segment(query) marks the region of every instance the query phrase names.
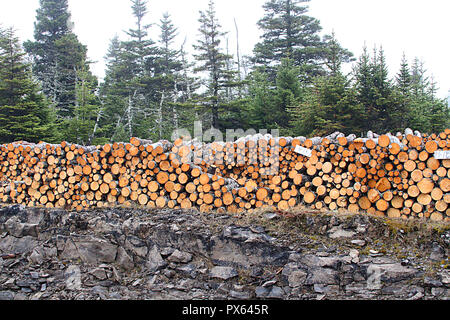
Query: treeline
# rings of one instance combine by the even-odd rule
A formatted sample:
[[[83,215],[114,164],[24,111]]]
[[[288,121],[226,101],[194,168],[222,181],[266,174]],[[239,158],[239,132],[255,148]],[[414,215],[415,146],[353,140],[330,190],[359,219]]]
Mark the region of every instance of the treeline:
[[[37,11],[34,39],[22,45],[12,29],[0,29],[0,143],[19,140],[57,142],[64,140],[85,145],[127,140],[134,136],[153,140],[170,139],[173,131],[180,128],[192,129],[194,121],[202,121],[204,126],[220,129],[279,129],[283,135],[323,135],[338,130],[342,132],[362,134],[370,130],[381,133],[401,131],[407,127],[429,133],[441,131],[449,126],[449,112],[446,101],[436,98],[437,85],[427,74],[422,61],[415,59],[410,64],[405,56],[394,78],[390,79],[383,48],[374,48],[372,53],[366,48],[357,60],[350,51],[340,45],[334,34],[321,36],[320,21],[308,15],[306,0],[268,0],[264,6],[265,14],[257,23],[263,34],[250,57],[241,54],[238,40],[236,48],[229,48],[227,34],[222,28],[213,1],[199,15],[198,23],[200,36],[191,50],[184,43],[180,48],[175,45],[179,33],[169,14],[165,13],[157,23],[149,24],[147,20],[148,4],[146,0],[130,0],[135,26],[127,31],[124,36],[112,38],[106,57],[105,79],[100,83],[90,70],[86,46],[81,43],[73,32],[67,0],[40,0],[40,7]],[[343,73],[343,65],[353,62],[353,71],[349,74]],[[159,37],[154,39],[150,37],[150,28],[159,28]],[[236,23],[236,35],[240,31]]]

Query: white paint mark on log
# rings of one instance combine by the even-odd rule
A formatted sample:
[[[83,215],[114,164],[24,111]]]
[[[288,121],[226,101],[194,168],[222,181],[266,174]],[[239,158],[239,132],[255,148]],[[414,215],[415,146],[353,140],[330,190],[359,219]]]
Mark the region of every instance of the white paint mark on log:
[[[311,157],[312,155],[312,150],[299,146],[296,146],[295,150],[293,150],[297,153],[307,157]]]
[[[446,151],[440,150],[434,153],[434,158],[438,160],[445,160],[450,159],[450,151]]]

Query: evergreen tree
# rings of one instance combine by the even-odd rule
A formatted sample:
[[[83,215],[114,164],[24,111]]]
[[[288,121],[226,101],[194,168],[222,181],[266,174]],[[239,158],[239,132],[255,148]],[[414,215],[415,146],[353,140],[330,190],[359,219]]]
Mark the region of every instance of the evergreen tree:
[[[58,71],[55,80],[57,84],[56,98],[55,105],[58,111],[59,116],[64,119],[69,119],[73,117],[77,100],[77,94],[76,89],[80,72],[85,72],[87,76],[93,85],[97,83],[97,79],[89,70],[89,63],[87,60],[87,50],[86,46],[81,44],[75,34],[70,33],[53,42],[58,54],[57,59]]]
[[[289,126],[289,115],[288,111],[290,107],[298,103],[302,96],[303,91],[298,80],[298,77],[300,72],[300,68],[296,67],[291,59],[283,59],[281,64],[278,69],[276,83],[276,103],[274,107],[271,111],[276,128],[283,129],[287,129]]]
[[[289,110],[292,106],[297,105],[301,101],[303,94],[303,90],[298,80],[298,76],[300,72],[299,68],[294,66],[292,60],[288,59],[283,59],[281,64],[278,68],[275,87],[271,84],[270,75],[266,73],[262,69],[252,73],[249,89],[249,101],[246,108],[247,117],[249,126],[257,130],[262,129],[280,129],[282,134],[289,134],[290,118]]]
[[[160,98],[157,108],[157,116],[156,120],[158,131],[158,135],[159,139],[166,138],[170,138],[172,131],[179,129],[180,114],[177,108],[178,96],[182,90],[182,77],[181,73],[183,66],[180,56],[180,50],[173,49],[173,43],[177,35],[177,29],[172,22],[168,13],[164,13],[160,23],[159,53],[156,61],[155,84],[154,86],[158,93]]]
[[[123,123],[123,116],[126,104],[126,99],[128,92],[122,81],[127,73],[125,66],[122,62],[121,54],[122,50],[119,38],[116,35],[111,41],[105,58],[106,62],[106,70],[104,80],[100,87],[100,99],[103,106],[103,115],[100,119],[100,126],[103,130],[104,137],[109,139],[109,141],[125,141],[126,139]],[[124,134],[122,136],[119,132]]]
[[[202,118],[203,107],[199,104],[202,100],[200,96],[197,92],[201,85],[201,79],[197,76],[194,75],[195,63],[188,60],[188,55],[185,49],[186,41],[186,37],[179,51],[179,57],[181,64],[181,70],[179,71],[177,79],[180,81],[176,83],[177,89],[177,100],[173,105],[176,109],[179,115],[177,119],[178,128],[187,128],[192,127],[195,121],[203,119]],[[177,129],[175,125],[175,129]]]
[[[194,47],[198,53],[195,57],[199,64],[195,70],[197,72],[207,72],[209,77],[206,82],[207,92],[202,102],[210,108],[211,119],[210,123],[213,128],[222,128],[219,120],[219,116],[221,109],[226,109],[227,105],[224,101],[223,92],[227,87],[236,86],[235,82],[229,80],[233,78],[232,73],[237,73],[227,70],[226,66],[230,56],[223,53],[220,46],[221,40],[225,33],[219,30],[222,28],[217,19],[213,0],[210,0],[207,11],[200,11],[200,26],[199,31],[202,37]]]
[[[348,134],[362,132],[363,118],[363,106],[357,100],[357,95],[349,80],[338,69],[333,72],[333,75],[315,78],[314,87],[308,88],[303,101],[299,104],[294,106],[290,109],[292,129],[291,135],[318,136],[323,136],[338,131]]]
[[[395,122],[395,119],[391,119],[390,108],[395,108],[393,104],[396,102],[391,98],[392,86],[388,77],[388,72],[383,50],[381,48],[378,52],[375,47],[372,59],[366,50],[365,46],[363,52],[354,70],[356,82],[355,85],[357,92],[359,102],[364,106],[365,112],[363,131],[369,131],[382,132],[389,129],[389,122]]]
[[[249,77],[248,102],[245,107],[243,120],[245,119],[244,129],[248,129],[252,128],[257,130],[265,128],[268,128],[268,124],[273,123],[272,111],[268,106],[275,106],[275,98],[274,91],[275,91],[268,78],[268,75],[262,68],[251,73]]]
[[[44,95],[40,93],[39,85],[33,81],[31,72],[31,68],[29,64],[25,62],[24,53],[19,42],[12,29],[4,30],[0,30],[0,143],[6,143],[21,140],[25,140],[31,142],[37,142],[41,140],[52,142],[57,139],[54,127],[50,122],[51,118],[51,113]]]
[[[155,117],[156,101],[159,101],[158,92],[154,90],[156,67],[156,58],[157,54],[155,43],[148,37],[150,25],[144,24],[144,19],[147,12],[147,1],[139,0],[131,0],[132,10],[137,25],[125,33],[130,37],[128,41],[120,41],[116,36],[112,41],[106,58],[107,64],[106,76],[100,90],[101,99],[103,106],[103,118],[100,123],[106,134],[111,141],[126,140],[133,136],[155,139],[159,137],[155,133]]]
[[[409,101],[410,118],[409,127],[423,132],[432,133],[438,133],[448,127],[449,123],[449,110],[447,105],[444,100],[438,99],[434,96],[437,90],[437,85],[433,78],[430,79],[427,74],[423,61],[421,61],[417,58],[415,58],[412,66],[411,75],[411,93]]]
[[[412,79],[411,73],[408,62],[404,53],[402,59],[400,69],[396,77],[396,86],[401,93],[402,95],[406,97],[410,95],[411,91]]]
[[[354,61],[353,53],[346,49],[342,47],[336,38],[334,30],[331,35],[326,35],[324,38],[325,46],[325,50],[324,63],[326,67],[326,74],[333,77],[338,75],[341,71],[342,65],[345,63],[349,63]]]
[[[98,128],[99,120],[102,110],[97,96],[95,95],[96,83],[92,81],[90,72],[86,70],[81,70],[77,73],[76,94],[76,102],[74,110],[74,117],[64,121],[64,136],[66,140],[83,145],[90,145],[93,143],[98,144],[107,142],[107,140],[100,138],[102,136],[102,132]]]
[[[144,24],[144,19],[147,12],[147,1],[141,0],[131,0],[133,13],[136,23],[135,29],[131,29],[126,33],[130,36],[130,41],[124,41],[120,44],[123,48],[121,57],[126,73],[124,79],[128,93],[127,101],[123,118],[125,121],[126,130],[128,137],[137,136],[154,139],[158,136],[151,134],[156,131],[155,121],[155,116],[156,104],[160,97],[158,92],[153,88],[155,71],[155,61],[157,53],[154,41],[149,38],[149,30],[151,25]]]
[[[53,103],[59,118],[68,118],[72,117],[76,98],[75,88],[77,79],[76,78],[78,70],[86,68],[88,64],[86,54],[87,56],[87,48],[79,42],[76,36],[71,30],[70,14],[68,10],[68,0],[40,0],[40,6],[37,10],[36,20],[34,34],[35,41],[27,41],[24,45],[27,52],[33,59],[33,72],[42,85],[43,91],[46,95]]]
[[[263,31],[262,41],[256,45],[254,49],[255,61],[258,65],[265,65],[270,67],[268,70],[273,80],[276,73],[276,66],[280,64],[283,58],[291,58],[295,66],[300,67],[305,80],[309,81],[315,76],[323,73],[320,63],[325,56],[325,46],[319,34],[321,30],[320,21],[307,15],[308,7],[299,5],[302,3],[309,2],[309,0],[268,0],[263,6],[266,14],[258,23],[259,28]]]

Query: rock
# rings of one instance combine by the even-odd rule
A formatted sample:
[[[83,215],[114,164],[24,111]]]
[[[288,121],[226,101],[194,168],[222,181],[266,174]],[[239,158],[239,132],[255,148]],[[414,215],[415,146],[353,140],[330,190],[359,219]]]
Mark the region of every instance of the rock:
[[[351,243],[358,246],[362,247],[366,245],[366,241],[364,240],[354,239],[356,240],[352,240]]]
[[[271,237],[264,233],[258,233],[254,232],[248,227],[239,227],[232,225],[225,229],[223,234],[225,238],[229,238],[247,243],[264,242],[273,242],[275,239]]]
[[[280,216],[278,214],[274,213],[267,213],[264,215],[265,219],[270,220],[272,220],[280,218]]]
[[[443,296],[446,292],[447,291],[443,288],[438,288],[436,287],[431,289],[431,293],[434,297],[438,297]]]
[[[266,298],[269,293],[269,289],[261,286],[259,286],[255,288],[255,294],[257,298]]]
[[[265,287],[270,287],[276,284],[277,282],[277,280],[273,280],[265,282],[262,286]]]
[[[166,269],[163,272],[163,274],[168,278],[173,278],[176,274],[176,272],[174,270]]]
[[[298,262],[302,259],[303,255],[302,254],[298,252],[295,252],[290,254],[288,260],[292,262]]]
[[[167,265],[167,262],[165,262],[158,250],[158,248],[155,244],[152,249],[149,251],[146,264],[147,268],[152,272],[154,272],[163,268]]]
[[[12,300],[14,299],[14,295],[13,292],[9,291],[0,291],[0,301],[7,301]]]
[[[28,287],[26,288],[33,286],[34,283],[32,281],[28,280],[16,280],[15,283],[17,286],[22,288],[23,287]]]
[[[359,261],[359,251],[355,249],[351,249],[349,253],[349,255],[351,258],[351,262],[355,263],[359,263],[360,259]]]
[[[13,236],[9,235],[0,241],[0,252],[21,254],[27,252],[31,252],[35,248],[39,246],[39,243],[36,238],[30,236],[26,236],[21,238],[17,238]]]
[[[42,292],[38,292],[36,293],[32,296],[30,300],[36,301],[40,300],[43,294]]]
[[[421,292],[416,293],[413,297],[412,297],[407,300],[418,300],[423,298],[424,296],[425,295]]]
[[[26,294],[22,292],[19,292],[14,295],[14,300],[17,301],[23,301],[28,300],[28,298]]]
[[[176,250],[170,247],[168,247],[161,249],[161,250],[160,254],[164,257],[170,256],[170,255]]]
[[[395,282],[411,278],[417,273],[417,270],[403,266],[399,263],[392,264],[372,264],[368,266],[367,271],[368,277],[370,277],[372,281],[380,282]]]
[[[385,257],[374,257],[370,259],[373,264],[395,264],[396,262],[396,260],[391,259],[393,258]]]
[[[3,284],[4,287],[7,288],[11,288],[15,286],[16,279],[12,278],[9,279],[4,283]]]
[[[187,263],[191,261],[193,257],[192,254],[186,252],[182,252],[178,250],[175,250],[169,257],[167,260],[171,262],[180,263]]]
[[[108,277],[106,272],[105,269],[101,268],[96,268],[89,272],[89,273],[95,277],[96,278],[100,280],[106,280]]]
[[[327,268],[315,268],[309,273],[307,277],[306,282],[307,285],[322,284],[339,284],[339,279],[338,274],[339,273],[334,270]]]
[[[29,261],[35,264],[39,264],[39,265],[43,263],[44,259],[44,258],[40,251],[36,249],[35,249],[29,257]]]
[[[330,256],[324,257],[319,257],[315,255],[309,254],[307,254],[300,258],[299,261],[301,264],[310,268],[321,267],[326,267],[330,268],[337,269],[342,262],[340,258],[338,257],[328,257]]]
[[[240,292],[232,290],[229,293],[231,297],[240,300],[249,300],[250,298],[250,294],[247,292]]]
[[[264,272],[264,270],[263,269],[259,267],[254,267],[256,268],[252,268],[250,272],[250,276],[254,278],[258,278],[262,276]]]
[[[448,286],[450,283],[450,273],[449,271],[445,271],[439,276],[441,276],[441,280],[444,285]]]
[[[181,272],[186,274],[193,278],[195,278],[197,274],[197,269],[195,265],[191,264],[186,264],[188,265],[182,265],[176,268],[178,269],[175,270],[181,271]]]
[[[267,296],[267,298],[272,299],[283,299],[285,295],[285,293],[281,287],[275,286],[271,288],[271,290]]]
[[[21,222],[17,216],[13,216],[5,223],[5,227],[9,234],[17,238],[20,238],[26,236],[31,236],[37,238],[38,236],[38,225],[36,224],[21,223]]]
[[[314,284],[313,288],[316,293],[326,294],[330,294],[334,293],[335,294],[339,293],[339,286],[337,285],[328,285],[318,284]]]
[[[119,247],[117,251],[116,263],[118,266],[124,270],[130,270],[134,268],[135,266],[133,260],[128,254],[123,247]]]
[[[445,250],[437,243],[433,243],[432,251],[430,255],[430,259],[433,261],[440,261],[444,259],[445,257]]]
[[[343,230],[339,227],[334,227],[328,231],[328,236],[333,239],[346,238],[350,238],[356,235],[356,232]]]
[[[424,280],[424,286],[433,287],[441,287],[443,285],[441,281],[429,277],[425,277]]]
[[[105,300],[107,299],[108,289],[102,286],[94,286],[92,289],[92,293],[96,295],[99,295],[101,299]]]
[[[288,276],[288,280],[289,286],[293,288],[302,286],[305,284],[307,276],[307,273],[303,271],[299,270],[289,273],[291,274]]]
[[[118,300],[116,301],[122,300],[122,297],[120,293],[116,292],[113,292],[109,294],[109,299],[112,300]],[[123,300],[127,300],[129,299],[125,299]]]
[[[81,280],[81,271],[79,267],[75,265],[70,265],[67,269],[65,273],[66,280],[65,282],[67,291],[68,290],[80,290],[82,285]]]
[[[76,248],[80,258],[84,262],[93,265],[101,263],[112,263],[115,261],[117,253],[117,246],[110,243],[102,239],[98,238],[85,238],[87,239],[73,242]]]
[[[146,243],[140,239],[134,236],[128,236],[125,242],[125,246],[124,247],[135,255],[139,257],[144,258],[147,256],[148,252],[148,248]]]
[[[213,278],[217,278],[225,280],[228,280],[237,276],[238,276],[238,272],[233,268],[231,267],[215,266],[217,267],[213,267],[210,272],[210,276]]]

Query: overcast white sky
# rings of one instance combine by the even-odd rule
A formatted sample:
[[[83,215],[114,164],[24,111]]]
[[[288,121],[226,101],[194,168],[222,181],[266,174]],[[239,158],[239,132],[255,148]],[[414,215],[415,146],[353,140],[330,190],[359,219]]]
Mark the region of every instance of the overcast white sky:
[[[415,57],[422,59],[430,75],[433,75],[440,89],[438,93],[439,97],[447,97],[450,89],[450,53],[449,49],[450,13],[450,0],[429,0],[425,1],[413,0],[312,0],[309,4],[310,9],[309,14],[319,19],[325,33],[331,33],[332,29],[343,46],[349,49],[358,57],[365,42],[370,50],[375,45],[383,45],[391,73],[397,72],[404,51],[410,62]],[[134,26],[130,6],[130,0],[69,0],[69,4],[76,32],[81,42],[87,45],[89,58],[97,63],[93,66],[93,72],[101,78],[104,73],[104,57],[111,39],[116,33],[123,39],[127,37],[122,31]],[[229,31],[229,41],[230,51],[235,52],[235,31],[233,19],[235,18],[239,26],[241,53],[250,55],[254,45],[258,40],[260,33],[255,23],[264,15],[262,6],[266,0],[216,0],[216,10],[224,31]],[[207,7],[208,0],[149,0],[147,23],[158,23],[164,11],[170,13],[175,24],[179,29],[179,44],[187,37],[189,46],[195,42],[197,35],[199,11]],[[22,41],[33,38],[33,25],[40,0],[0,0],[0,23],[4,26],[14,26]],[[158,33],[158,27],[154,26],[154,40]]]

